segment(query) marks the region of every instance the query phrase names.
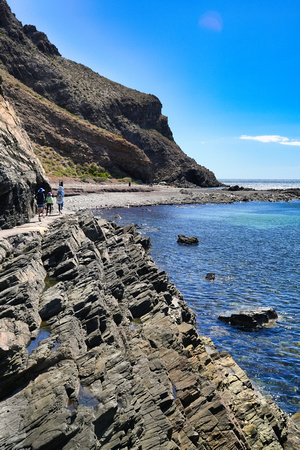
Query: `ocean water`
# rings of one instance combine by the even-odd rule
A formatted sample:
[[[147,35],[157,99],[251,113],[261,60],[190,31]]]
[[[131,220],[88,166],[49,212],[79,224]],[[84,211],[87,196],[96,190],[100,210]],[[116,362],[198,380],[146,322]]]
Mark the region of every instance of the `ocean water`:
[[[283,179],[220,179],[219,181],[225,184],[230,185],[237,185],[258,190],[281,189],[300,188],[300,180],[294,179],[287,179],[289,180]]]
[[[115,221],[120,224],[136,223],[143,235],[150,236],[152,245],[151,255],[158,266],[167,272],[171,280],[183,294],[186,301],[196,314],[199,334],[211,337],[218,349],[228,351],[236,361],[246,372],[253,383],[266,395],[274,399],[284,411],[292,415],[300,409],[300,327],[299,304],[300,264],[300,200],[289,202],[254,202],[219,205],[215,204],[200,205],[141,207],[106,210],[100,212],[101,217]],[[232,312],[238,309],[250,309],[263,306],[274,307],[280,317],[274,326],[257,331],[242,331],[219,321],[218,316],[226,311]],[[198,236],[199,246],[185,246],[177,243],[178,234]],[[217,275],[214,282],[204,279],[208,272],[213,272]],[[115,219],[116,214],[120,215],[122,219]]]

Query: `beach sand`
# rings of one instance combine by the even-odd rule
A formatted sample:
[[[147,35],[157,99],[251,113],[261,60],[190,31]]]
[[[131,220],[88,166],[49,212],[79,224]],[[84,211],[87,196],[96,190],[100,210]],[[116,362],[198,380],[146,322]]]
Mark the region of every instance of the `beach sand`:
[[[299,198],[300,190],[297,190],[298,194],[292,190],[255,191],[247,190],[229,191],[225,188],[213,189],[215,188],[180,188],[172,186],[162,185],[146,186],[148,185],[131,185],[118,183],[104,184],[93,184],[81,183],[71,180],[64,181],[65,199],[65,208],[73,211],[77,211],[83,209],[94,209],[122,207],[147,206],[170,204],[195,204],[218,203],[226,203],[254,201],[287,201],[295,198]],[[51,180],[51,185],[55,193],[58,186],[58,180]]]

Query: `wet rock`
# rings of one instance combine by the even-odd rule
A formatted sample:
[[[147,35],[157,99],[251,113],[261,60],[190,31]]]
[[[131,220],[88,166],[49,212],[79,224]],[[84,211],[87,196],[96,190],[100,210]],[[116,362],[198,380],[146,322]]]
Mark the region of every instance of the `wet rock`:
[[[215,273],[206,273],[208,274],[204,277],[208,280],[213,281],[215,280]]]
[[[194,236],[187,236],[180,234],[178,236],[177,242],[181,244],[190,245],[197,245],[199,242],[198,238]]]
[[[61,282],[48,289],[42,294],[39,305],[39,313],[42,320],[47,320],[54,316],[59,314],[63,309],[63,307],[66,301],[65,298],[64,288],[64,284]]]
[[[242,186],[236,185],[232,185],[234,186],[230,186],[230,187],[226,189],[229,191],[235,191],[244,190],[244,187]]]
[[[276,311],[272,308],[263,307],[252,310],[248,310],[242,311],[225,316],[222,315],[217,318],[224,322],[243,329],[258,329],[262,328],[270,323],[274,322],[278,317]]]

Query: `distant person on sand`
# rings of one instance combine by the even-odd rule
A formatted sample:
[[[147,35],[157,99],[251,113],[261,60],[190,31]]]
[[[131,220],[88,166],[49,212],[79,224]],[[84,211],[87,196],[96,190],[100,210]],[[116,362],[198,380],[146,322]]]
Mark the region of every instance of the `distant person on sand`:
[[[56,196],[56,202],[57,200],[59,214],[62,214],[64,199],[64,193],[63,186],[60,186],[58,189]]]
[[[50,215],[52,211],[53,201],[52,193],[50,192],[49,192],[46,197],[46,215]]]
[[[38,218],[40,222],[42,217],[45,218],[45,196],[44,192],[45,192],[43,188],[39,188],[39,189],[35,196],[37,202],[38,210]]]

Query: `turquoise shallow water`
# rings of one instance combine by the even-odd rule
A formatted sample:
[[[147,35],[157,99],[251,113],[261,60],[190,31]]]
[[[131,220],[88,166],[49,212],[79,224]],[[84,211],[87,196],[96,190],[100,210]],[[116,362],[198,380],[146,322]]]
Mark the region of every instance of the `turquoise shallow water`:
[[[300,249],[300,201],[274,203],[264,202],[238,203],[227,205],[162,206],[143,208],[114,209],[101,212],[101,216],[112,221],[117,213],[122,217],[115,221],[120,224],[134,223],[138,225],[141,233],[151,237],[152,247],[151,254],[158,266],[169,274],[171,280],[183,294],[186,301],[196,313],[199,333],[211,337],[217,347],[221,350],[227,350],[247,373],[251,379],[263,392],[276,400],[283,410],[292,414],[300,409],[300,321],[299,317]],[[225,311],[254,308],[262,306],[273,306],[279,315],[279,319],[274,327],[254,332],[244,332],[218,321],[217,316]],[[196,235],[200,241],[198,246],[183,246],[177,243],[177,234]],[[205,279],[207,272],[215,272],[216,280],[212,282]]]

